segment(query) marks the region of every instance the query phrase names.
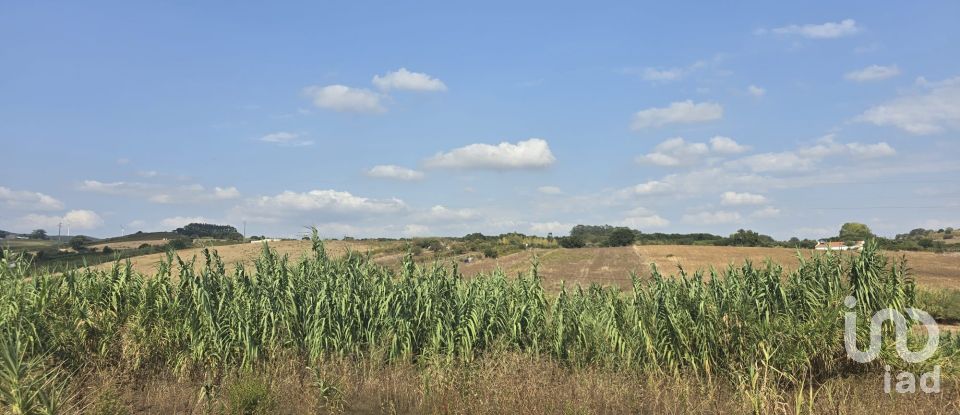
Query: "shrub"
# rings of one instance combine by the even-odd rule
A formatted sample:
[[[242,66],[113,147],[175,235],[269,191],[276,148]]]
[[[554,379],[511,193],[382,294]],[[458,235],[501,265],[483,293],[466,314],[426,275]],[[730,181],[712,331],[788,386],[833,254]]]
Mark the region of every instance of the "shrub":
[[[488,258],[496,258],[500,255],[494,247],[485,247],[482,252],[485,257]]]
[[[620,227],[611,232],[606,242],[607,246],[617,247],[630,245],[634,242],[635,238],[634,232],[628,228]]]
[[[269,386],[261,378],[251,375],[242,377],[228,387],[226,394],[226,414],[247,415],[264,415],[274,413],[278,403],[276,398]]]
[[[102,252],[105,254],[111,254],[115,251],[113,249],[106,245],[102,248]]]
[[[138,249],[147,249],[151,247],[151,245],[147,243],[144,243],[140,245],[139,244]]]
[[[561,247],[566,248],[583,248],[585,245],[585,241],[581,237],[572,235],[571,236],[559,238],[559,243]]]
[[[171,239],[167,244],[168,249],[178,250],[187,248],[191,247],[192,242],[188,239],[182,238],[178,238],[174,239]]]

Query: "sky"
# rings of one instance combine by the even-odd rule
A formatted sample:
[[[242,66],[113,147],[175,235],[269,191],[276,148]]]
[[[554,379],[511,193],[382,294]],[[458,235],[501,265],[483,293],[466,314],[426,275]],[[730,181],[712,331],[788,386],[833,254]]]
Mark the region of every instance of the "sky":
[[[725,235],[744,227],[781,239],[830,237],[847,221],[866,222],[877,234],[891,236],[917,228],[960,227],[960,2],[898,2],[553,2],[89,2],[3,2],[0,14],[0,229],[25,233],[37,228],[103,237],[138,231],[170,230],[191,222],[230,224],[250,234],[292,238],[314,225],[326,237],[458,236],[473,232],[565,235],[574,224],[609,224],[653,232],[708,232]]]

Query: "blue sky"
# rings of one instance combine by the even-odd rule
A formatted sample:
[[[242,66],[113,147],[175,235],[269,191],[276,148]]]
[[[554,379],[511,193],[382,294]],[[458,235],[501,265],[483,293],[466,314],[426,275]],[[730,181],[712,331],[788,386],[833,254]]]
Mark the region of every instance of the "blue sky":
[[[409,4],[358,2],[333,3],[141,2],[6,2],[0,9],[0,229],[24,232],[68,222],[73,232],[104,236],[139,230],[166,230],[194,221],[232,224],[253,234],[292,236],[312,225],[328,236],[411,236],[509,232],[565,234],[576,223],[627,225],[644,231],[729,233],[745,227],[780,238],[832,236],[845,221],[863,221],[885,236],[919,227],[960,227],[960,43],[960,3],[879,4],[875,2],[641,3],[482,2],[467,5],[442,2]]]

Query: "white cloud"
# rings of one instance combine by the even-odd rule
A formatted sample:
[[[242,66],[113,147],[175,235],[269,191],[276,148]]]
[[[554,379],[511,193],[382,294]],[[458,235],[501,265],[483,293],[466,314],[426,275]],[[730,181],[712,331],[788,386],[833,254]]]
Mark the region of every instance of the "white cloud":
[[[427,222],[458,222],[475,220],[480,218],[480,215],[475,211],[471,209],[454,209],[448,208],[442,205],[436,205],[427,211],[417,214],[416,216],[420,221]]]
[[[311,140],[307,140],[303,139],[301,134],[288,132],[275,132],[263,136],[259,138],[259,141],[289,146],[307,146],[315,143]]]
[[[166,185],[119,181],[115,182],[102,182],[95,180],[84,180],[78,188],[82,191],[111,195],[146,199],[152,203],[167,204],[186,204],[212,202],[235,199],[240,197],[240,193],[236,187],[214,187],[212,191],[199,184],[170,186]]]
[[[849,72],[844,75],[846,79],[858,82],[874,81],[886,79],[896,76],[900,74],[900,70],[896,65],[886,66],[872,65],[859,70]]]
[[[779,152],[775,153],[764,153],[752,155],[726,163],[730,167],[745,167],[755,172],[777,172],[806,170],[814,166],[814,158],[803,158],[792,152]]]
[[[39,192],[21,191],[13,190],[6,187],[0,186],[0,205],[7,209],[28,210],[58,210],[63,209],[63,203],[51,196]]]
[[[376,113],[384,112],[385,108],[380,104],[381,96],[375,92],[365,89],[353,88],[342,85],[329,85],[327,86],[309,86],[304,89],[304,93],[312,99],[315,106],[320,108],[343,112]]]
[[[400,68],[399,70],[385,74],[384,76],[375,75],[372,80],[372,83],[381,90],[401,90],[424,91],[446,91],[447,87],[440,79],[433,78],[426,74],[408,71],[406,68]]]
[[[654,148],[654,152],[638,157],[637,162],[652,164],[662,166],[676,166],[690,164],[697,162],[699,158],[709,153],[709,149],[707,145],[703,143],[698,143],[686,142],[682,137],[676,137],[663,141]]]
[[[845,155],[857,158],[864,159],[884,157],[895,155],[896,151],[886,142],[880,142],[872,144],[866,144],[855,142],[844,144],[835,142],[833,135],[828,135],[819,139],[815,145],[798,149],[796,152],[799,156],[806,158],[817,159],[834,156],[841,156]]]
[[[204,217],[200,216],[178,216],[174,217],[166,218],[160,221],[160,225],[167,230],[173,230],[182,227],[191,223],[211,223],[211,221]]]
[[[227,187],[223,188],[219,187],[214,187],[214,191],[212,195],[213,199],[224,200],[232,199],[240,197],[240,192],[234,187]]]
[[[402,200],[394,198],[388,199],[374,199],[357,196],[345,191],[327,190],[313,190],[306,192],[299,192],[285,191],[273,196],[262,196],[248,201],[246,206],[241,207],[240,212],[242,216],[253,216],[259,218],[275,219],[294,213],[345,215],[372,214],[388,214],[402,212],[408,208]]]
[[[721,154],[738,154],[750,150],[749,146],[739,144],[734,140],[728,137],[720,136],[714,136],[710,141],[711,149],[715,152]]]
[[[705,211],[694,214],[685,214],[682,219],[684,223],[703,225],[709,225],[735,223],[742,221],[742,217],[738,212],[724,211],[718,211],[712,212],[708,211]]]
[[[407,224],[402,231],[402,234],[409,237],[427,236],[431,231],[429,227],[424,225],[416,224]]]
[[[748,148],[727,137],[715,136],[710,141],[709,147],[706,143],[688,142],[680,137],[671,138],[658,144],[651,153],[637,157],[637,162],[641,163],[667,167],[686,166],[702,163],[703,158],[712,154],[716,156],[734,154],[746,151]]]
[[[728,191],[721,194],[721,205],[758,205],[767,203],[767,199],[764,195],[750,193],[746,192],[740,193]]]
[[[674,189],[673,185],[662,181],[653,180],[630,187],[626,189],[627,195],[646,195],[670,192]]]
[[[770,32],[780,35],[797,35],[812,39],[825,39],[838,38],[853,35],[861,31],[861,29],[853,19],[845,19],[839,22],[829,22],[821,24],[817,24],[791,25],[772,29]],[[764,34],[767,30],[759,30],[758,34]]]
[[[640,130],[652,127],[658,127],[671,124],[689,124],[706,122],[721,119],[723,115],[723,109],[720,104],[708,102],[696,103],[690,100],[675,102],[666,107],[656,108],[650,108],[639,111],[634,114],[631,126],[632,130]]]
[[[559,187],[555,186],[541,186],[536,190],[540,193],[550,195],[558,195],[563,193],[561,189]]]
[[[377,165],[367,171],[366,175],[370,177],[401,180],[408,181],[419,180],[424,178],[424,173],[416,170],[394,165]]]
[[[647,209],[642,207],[635,208],[626,213],[626,217],[621,221],[620,220],[619,225],[641,230],[653,228],[662,228],[670,225],[670,221]]]
[[[558,236],[566,234],[576,225],[571,223],[563,223],[555,221],[550,222],[533,222],[529,224],[529,231],[534,234],[539,235],[544,235],[551,233]]]
[[[921,81],[920,86],[929,90],[920,93],[904,96],[874,107],[870,108],[856,119],[882,126],[893,126],[912,134],[920,135],[944,132],[950,130],[960,130],[960,76],[940,82],[930,83]]]
[[[765,89],[755,85],[749,85],[747,88],[747,93],[755,97],[761,97],[765,95],[766,94],[766,90]]]
[[[27,215],[17,220],[16,226],[26,229],[51,229],[55,228],[62,223],[64,227],[73,230],[86,230],[98,228],[104,223],[101,217],[95,212],[88,210],[72,210],[61,216],[53,216],[34,214]]]
[[[424,162],[425,166],[433,168],[491,169],[500,170],[513,169],[544,168],[553,164],[556,160],[545,140],[537,138],[532,138],[525,141],[520,141],[515,144],[503,142],[497,145],[483,144],[472,144],[443,153],[439,153]]]
[[[774,218],[779,216],[781,211],[777,208],[770,206],[754,211],[749,215],[754,218],[765,219]]]
[[[685,75],[686,71],[682,68],[659,69],[655,68],[645,68],[641,76],[645,80],[658,82],[673,81],[681,79]]]

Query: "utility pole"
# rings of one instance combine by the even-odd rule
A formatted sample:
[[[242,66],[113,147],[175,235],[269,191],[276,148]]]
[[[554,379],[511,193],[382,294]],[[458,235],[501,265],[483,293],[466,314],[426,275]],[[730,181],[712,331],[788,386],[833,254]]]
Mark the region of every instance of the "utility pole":
[[[246,222],[244,219],[243,224],[243,238],[246,239]]]

